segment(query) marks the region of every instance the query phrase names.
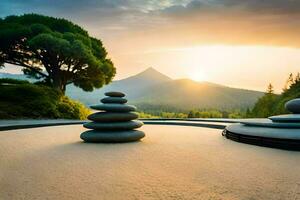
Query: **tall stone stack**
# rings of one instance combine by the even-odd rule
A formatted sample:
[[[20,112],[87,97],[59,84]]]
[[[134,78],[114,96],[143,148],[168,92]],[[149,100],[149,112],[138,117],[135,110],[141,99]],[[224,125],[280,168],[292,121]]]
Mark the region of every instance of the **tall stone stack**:
[[[131,105],[126,105],[127,99],[123,98],[126,94],[119,92],[108,92],[104,94],[108,97],[101,99],[102,104],[92,106],[90,108],[101,111],[92,114],[88,116],[88,119],[92,121],[84,124],[83,126],[86,128],[91,129],[82,133],[80,137],[86,142],[98,142],[109,143],[130,142],[139,140],[145,136],[144,132],[135,130],[143,125],[142,121],[136,120],[139,116],[133,111],[136,111],[136,107]]]

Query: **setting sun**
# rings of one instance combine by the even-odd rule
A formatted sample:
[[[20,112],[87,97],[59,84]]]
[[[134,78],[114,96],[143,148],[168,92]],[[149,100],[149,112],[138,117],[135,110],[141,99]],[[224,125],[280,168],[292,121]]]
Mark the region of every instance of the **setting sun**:
[[[205,81],[206,81],[206,77],[204,73],[202,72],[200,71],[202,70],[197,69],[193,69],[192,68],[191,73],[187,73],[188,77],[186,78],[189,78],[193,80],[198,82]]]
[[[129,53],[117,54],[112,58],[119,67],[117,77],[119,79],[127,77],[136,69],[143,70],[149,66],[153,66],[160,71],[175,79],[188,78],[198,81],[207,81],[234,87],[239,87],[257,90],[264,91],[270,82],[274,85],[275,92],[280,92],[289,73],[298,73],[300,62],[300,50],[297,48],[255,45],[199,45],[197,46],[191,46],[176,48],[155,48],[151,50],[146,50],[142,51],[136,50]],[[260,72],[263,68],[264,73]],[[252,80],[255,76],[255,81]]]
[[[205,77],[200,73],[196,74],[191,74],[189,78],[193,80],[198,82],[205,81]]]

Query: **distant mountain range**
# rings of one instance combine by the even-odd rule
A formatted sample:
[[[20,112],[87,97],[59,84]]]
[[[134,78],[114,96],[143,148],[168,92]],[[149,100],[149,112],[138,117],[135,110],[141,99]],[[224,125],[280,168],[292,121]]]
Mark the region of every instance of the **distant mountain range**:
[[[153,107],[158,107],[167,106],[167,107],[179,110],[202,109],[217,109],[221,110],[234,109],[244,109],[248,107],[252,107],[259,97],[260,97],[265,93],[257,91],[233,88],[207,82],[198,82],[188,79],[184,79],[174,80],[152,68],[148,68],[148,69],[136,75],[121,80],[115,81],[100,89],[97,89],[92,92],[85,92],[78,88],[72,85],[67,87],[66,95],[73,99],[78,100],[87,105],[99,103],[99,100],[103,97],[106,91],[121,91],[127,94],[127,98],[131,104],[132,103],[142,107],[148,106]],[[21,79],[26,79],[25,75],[17,75],[0,73],[0,78],[7,77]]]

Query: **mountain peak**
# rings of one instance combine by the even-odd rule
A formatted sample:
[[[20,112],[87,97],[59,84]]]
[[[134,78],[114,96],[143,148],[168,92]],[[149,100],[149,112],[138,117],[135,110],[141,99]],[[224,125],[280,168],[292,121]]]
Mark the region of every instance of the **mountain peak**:
[[[160,72],[154,68],[152,67],[150,67],[145,70],[141,72],[134,76],[137,77],[141,77],[145,78],[158,79],[166,81],[172,80],[171,78]]]
[[[161,73],[159,71],[152,67],[148,67],[147,69],[142,72],[156,72]]]

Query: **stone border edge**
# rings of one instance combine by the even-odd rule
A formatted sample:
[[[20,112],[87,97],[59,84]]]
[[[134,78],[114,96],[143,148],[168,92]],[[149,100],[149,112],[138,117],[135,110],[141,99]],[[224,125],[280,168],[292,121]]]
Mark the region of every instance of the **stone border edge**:
[[[157,125],[171,125],[186,126],[201,127],[217,129],[223,129],[227,126],[226,125],[218,124],[212,124],[212,122],[219,123],[221,123],[221,121],[210,121],[206,120],[200,121],[202,120],[198,120],[196,121],[201,122],[202,123],[188,123],[192,121],[190,120],[185,120],[181,119],[175,120],[178,122],[170,122],[171,120],[173,121],[176,119],[172,119],[169,121],[165,119],[157,120],[159,119],[140,119],[144,124]],[[52,126],[73,125],[77,125],[85,123],[89,121],[78,121],[74,122],[46,122],[27,124],[13,124],[5,126],[6,125],[0,126],[0,131],[4,131],[22,129],[36,128]],[[227,123],[234,123],[231,121],[227,121]],[[222,122],[226,122],[226,120],[222,120]],[[210,122],[209,124],[204,122]],[[196,120],[192,120],[195,122]]]

